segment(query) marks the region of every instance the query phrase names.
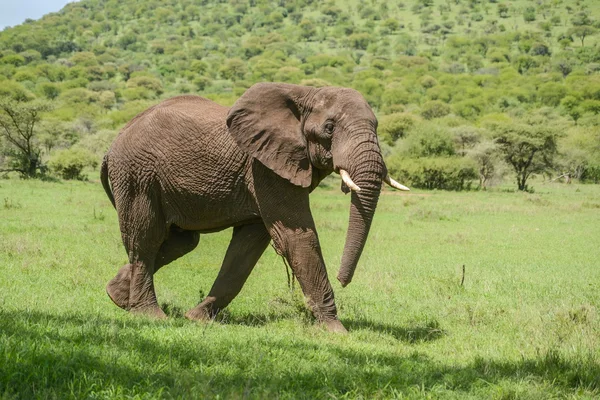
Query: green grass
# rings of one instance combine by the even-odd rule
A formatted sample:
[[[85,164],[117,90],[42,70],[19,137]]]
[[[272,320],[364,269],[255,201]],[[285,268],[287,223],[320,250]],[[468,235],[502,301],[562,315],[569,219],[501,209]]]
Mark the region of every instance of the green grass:
[[[155,278],[160,302],[172,318],[163,322],[132,316],[114,306],[104,292],[105,285],[126,261],[115,214],[98,183],[0,180],[0,398],[7,398],[341,398],[594,398],[600,395],[600,259],[600,186],[535,184],[536,194],[501,191],[459,193],[415,191],[408,195],[387,192],[382,196],[369,241],[352,284],[346,290],[333,281],[341,319],[350,332],[348,336],[332,335],[315,326],[305,310],[296,284],[296,292],[288,290],[285,267],[269,247],[239,296],[215,323],[199,324],[186,321],[181,315],[209,291],[229,241],[230,231],[202,236],[198,250],[160,271]],[[336,275],[344,240],[349,199],[336,189],[320,189],[312,196],[314,212],[330,276]],[[462,287],[462,264],[466,270]]]

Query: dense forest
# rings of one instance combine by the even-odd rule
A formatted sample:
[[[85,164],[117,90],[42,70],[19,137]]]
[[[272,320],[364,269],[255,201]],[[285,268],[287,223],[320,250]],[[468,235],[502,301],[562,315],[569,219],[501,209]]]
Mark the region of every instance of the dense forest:
[[[531,178],[600,183],[600,3],[596,0],[371,0],[367,1],[257,0],[82,0],[44,18],[0,31],[0,169],[6,174],[84,179],[86,169],[95,168],[117,132],[134,115],[163,98],[186,93],[198,94],[229,106],[251,85],[265,80],[317,86],[331,85],[353,87],[362,93],[378,115],[380,137],[389,169],[404,183],[415,187],[458,190],[484,188],[505,180],[521,190],[532,190]]]

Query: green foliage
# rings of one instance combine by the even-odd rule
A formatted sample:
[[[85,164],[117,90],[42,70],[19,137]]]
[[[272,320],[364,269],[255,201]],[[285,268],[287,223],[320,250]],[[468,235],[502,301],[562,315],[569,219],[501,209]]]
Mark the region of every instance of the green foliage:
[[[44,82],[40,84],[39,89],[43,96],[50,100],[52,100],[56,98],[60,95],[61,91],[60,87],[57,85],[53,83],[49,82]]]
[[[428,120],[445,116],[449,114],[451,110],[449,105],[445,103],[438,100],[435,100],[424,103],[421,109],[421,114],[424,118]]]
[[[427,123],[423,122],[414,126],[410,131],[406,138],[399,145],[401,152],[411,157],[436,157],[451,156],[456,153],[453,136],[449,129],[442,125],[431,122]]]
[[[470,190],[473,180],[478,178],[476,164],[470,159],[457,157],[415,158],[404,158],[397,156],[391,156],[387,164],[391,174],[398,177],[401,181],[412,187],[433,190],[431,189],[454,190]]]
[[[553,82],[549,82],[544,84],[539,88],[538,95],[543,104],[554,107],[558,106],[563,98],[567,93],[567,88],[563,85],[559,83]]]
[[[418,118],[408,113],[398,113],[384,116],[379,122],[378,133],[385,143],[391,145],[396,142],[399,138],[405,137],[407,133],[418,121]]]
[[[533,7],[527,7],[524,11],[523,15],[523,19],[527,22],[530,22],[535,21],[536,17],[535,8]]]
[[[479,188],[486,189],[494,179],[499,177],[500,163],[500,157],[496,143],[490,140],[483,140],[473,145],[474,146],[465,151],[465,154],[476,163],[478,175],[479,175]]]
[[[0,136],[2,147],[4,151],[3,155],[7,157],[10,170],[18,172],[23,178],[30,178],[45,174],[45,168],[41,156],[42,150],[38,138],[38,124],[41,119],[41,114],[52,109],[52,104],[43,101],[21,102],[16,101],[9,98],[2,98],[0,101]]]
[[[550,124],[548,120],[541,121],[515,121],[509,124],[497,126],[492,134],[506,162],[511,165],[516,175],[518,189],[525,192],[529,189],[527,183],[530,176],[535,173],[541,173],[553,167],[553,160],[557,153],[557,143],[560,133],[556,124]]]
[[[140,104],[149,105],[178,94],[198,94],[229,105],[255,82],[278,81],[321,87],[327,85],[351,87],[361,91],[382,122],[390,114],[421,115],[425,119],[442,121],[453,126],[477,125],[481,119],[499,112],[523,119],[540,107],[551,107],[563,114],[574,125],[600,127],[597,103],[600,98],[599,8],[590,0],[582,0],[573,5],[548,0],[534,4],[523,0],[477,0],[392,2],[292,1],[163,0],[159,3],[151,2],[85,0],[48,16],[0,32],[0,96],[24,102],[40,96],[57,104],[47,117],[71,123],[84,113],[101,126],[117,130]],[[380,129],[381,141],[394,144],[406,131]],[[567,95],[576,98],[577,104],[561,103]],[[74,142],[84,138],[77,133]]]
[[[84,168],[89,167],[96,168],[98,164],[98,160],[96,156],[89,151],[78,147],[73,147],[69,149],[59,151],[49,159],[48,165],[53,172],[57,174],[62,178],[66,180],[86,180],[88,177],[82,174]]]
[[[232,59],[228,59],[225,63],[220,69],[219,72],[224,79],[237,80],[243,79],[245,74],[247,73],[246,63],[242,59],[238,58],[234,58]]]
[[[584,46],[584,41],[586,37],[594,35],[597,33],[597,29],[591,26],[584,25],[582,26],[576,26],[570,29],[569,28],[568,35],[569,35],[577,37],[581,40],[581,46]]]
[[[34,97],[34,95],[22,85],[16,82],[8,81],[3,81],[0,85],[0,98],[9,99],[22,102],[32,100]]]
[[[161,81],[157,78],[152,76],[143,75],[139,76],[135,76],[131,75],[133,76],[127,82],[127,88],[131,89],[142,88],[154,93],[158,95],[162,94],[163,88]]]
[[[16,54],[10,54],[5,56],[0,59],[0,62],[4,64],[9,64],[14,66],[17,67],[25,64],[25,59],[23,56]]]
[[[600,183],[600,132],[593,129],[577,127],[573,129],[566,135],[560,139],[560,147],[561,151],[559,157],[556,167],[559,174],[568,174],[569,178],[573,178],[594,183]]]

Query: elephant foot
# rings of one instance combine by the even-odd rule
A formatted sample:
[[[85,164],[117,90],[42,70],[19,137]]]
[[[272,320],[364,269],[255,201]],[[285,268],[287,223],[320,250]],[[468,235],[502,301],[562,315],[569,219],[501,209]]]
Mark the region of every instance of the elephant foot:
[[[157,305],[153,305],[149,306],[145,306],[133,308],[130,311],[132,314],[146,316],[151,318],[160,319],[167,319],[167,316],[161,308]]]
[[[132,268],[132,264],[126,264],[119,270],[117,274],[107,285],[106,290],[109,297],[115,305],[125,310],[129,310],[129,301],[130,287]]]
[[[194,307],[185,313],[185,318],[192,321],[209,321],[211,318],[210,314],[207,309],[196,307]]]
[[[337,319],[332,319],[334,320],[326,320],[321,322],[321,323],[327,330],[327,331],[340,334],[347,334],[348,332],[341,322]]]
[[[189,320],[196,321],[208,321],[213,319],[217,314],[219,310],[213,307],[213,303],[214,299],[206,299],[196,306],[185,313],[185,317]]]

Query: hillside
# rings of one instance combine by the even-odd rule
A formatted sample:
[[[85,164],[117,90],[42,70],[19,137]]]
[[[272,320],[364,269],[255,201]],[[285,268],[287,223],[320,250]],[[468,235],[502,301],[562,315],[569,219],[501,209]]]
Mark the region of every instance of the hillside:
[[[375,1],[245,1],[183,0],[147,1],[85,0],[67,5],[62,11],[0,32],[0,96],[17,100],[48,99],[52,109],[44,115],[37,141],[44,160],[53,159],[59,150],[75,146],[99,158],[118,129],[137,113],[160,99],[183,93],[196,93],[229,105],[255,81],[277,81],[317,86],[332,85],[352,87],[362,92],[382,120],[380,132],[394,171],[416,186],[429,187],[421,164],[413,165],[416,158],[453,158],[452,167],[442,167],[452,181],[481,180],[481,153],[491,152],[488,143],[498,143],[500,125],[552,126],[560,131],[552,134],[560,152],[553,163],[540,163],[531,173],[558,175],[566,172],[579,179],[598,182],[600,175],[600,136],[600,3],[594,0],[569,1],[437,0]],[[494,161],[496,175],[485,178],[490,181],[501,178],[499,171],[510,169],[501,159]],[[424,151],[413,142],[443,142],[434,151]],[[10,163],[12,156],[10,144],[3,142],[4,163]],[[440,188],[466,188],[448,182]]]

